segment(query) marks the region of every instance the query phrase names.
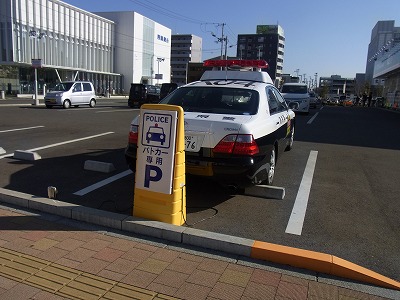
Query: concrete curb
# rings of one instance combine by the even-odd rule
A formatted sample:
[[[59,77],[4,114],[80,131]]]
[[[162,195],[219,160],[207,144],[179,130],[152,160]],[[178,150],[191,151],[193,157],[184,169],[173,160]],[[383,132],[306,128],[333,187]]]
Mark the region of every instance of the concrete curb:
[[[95,209],[51,199],[38,197],[28,194],[0,188],[0,201],[22,207],[36,210],[76,220],[120,230],[159,238],[192,246],[197,246],[229,253],[296,267],[371,284],[400,291],[400,283],[394,280],[335,256],[328,254],[280,245],[232,236],[158,222]]]

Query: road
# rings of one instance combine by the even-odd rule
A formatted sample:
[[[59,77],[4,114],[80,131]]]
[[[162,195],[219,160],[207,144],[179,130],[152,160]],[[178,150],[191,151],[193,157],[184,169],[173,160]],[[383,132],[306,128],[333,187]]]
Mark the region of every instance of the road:
[[[347,107],[322,107],[311,111],[310,115],[298,115],[294,148],[278,158],[274,185],[285,188],[286,194],[283,200],[257,198],[228,191],[209,180],[187,177],[187,225],[195,228],[333,254],[394,279],[400,281],[400,212],[398,198],[400,187],[398,183],[400,160],[400,141],[396,134],[400,125],[400,114],[377,108]],[[46,197],[48,185],[58,187],[58,200],[125,214],[132,214],[133,201],[134,175],[128,171],[123,154],[127,141],[130,121],[139,111],[129,108],[126,100],[100,99],[96,108],[47,109],[43,106],[21,105],[6,106],[9,101],[0,103],[0,145],[5,151],[0,157],[0,187]],[[112,163],[117,170],[108,174],[84,170],[84,164],[87,159]],[[33,149],[42,157],[38,161],[23,161],[12,158],[13,151]]]

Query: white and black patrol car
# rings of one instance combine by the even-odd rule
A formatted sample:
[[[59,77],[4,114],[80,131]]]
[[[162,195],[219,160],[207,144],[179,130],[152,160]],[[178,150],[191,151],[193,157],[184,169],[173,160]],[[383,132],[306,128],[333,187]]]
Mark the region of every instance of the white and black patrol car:
[[[225,185],[232,185],[239,188],[257,184],[272,184],[277,160],[285,149],[290,150],[293,145],[295,126],[295,114],[288,106],[280,93],[273,83],[268,73],[260,70],[268,66],[264,60],[208,60],[203,65],[218,68],[223,67],[227,70],[218,70],[206,71],[199,81],[190,83],[177,89],[159,103],[182,106],[184,111],[186,170],[188,174],[211,177]],[[129,143],[125,151],[125,157],[130,168],[135,171],[138,134],[138,117],[132,121],[129,137]]]

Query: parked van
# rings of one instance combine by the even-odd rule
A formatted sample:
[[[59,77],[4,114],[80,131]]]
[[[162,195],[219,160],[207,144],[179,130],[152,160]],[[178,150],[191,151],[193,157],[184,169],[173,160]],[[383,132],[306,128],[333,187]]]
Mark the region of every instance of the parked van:
[[[131,86],[128,101],[128,106],[131,107],[140,107],[142,104],[147,103],[158,103],[160,99],[160,88],[157,86],[151,85],[147,85],[140,83],[131,83]]]
[[[91,107],[95,107],[96,103],[96,97],[93,85],[91,82],[85,81],[73,81],[69,82],[62,82],[57,84],[51,91],[46,94],[45,98],[45,104],[48,109],[54,106],[62,106],[67,109],[72,106],[77,107],[80,105],[88,105]]]
[[[161,86],[160,96],[160,100],[161,100],[167,96],[169,94],[174,91],[178,87],[176,83],[163,83]]]
[[[289,107],[294,111],[308,114],[310,106],[310,96],[308,90],[308,85],[301,83],[284,83],[281,88],[281,93]]]

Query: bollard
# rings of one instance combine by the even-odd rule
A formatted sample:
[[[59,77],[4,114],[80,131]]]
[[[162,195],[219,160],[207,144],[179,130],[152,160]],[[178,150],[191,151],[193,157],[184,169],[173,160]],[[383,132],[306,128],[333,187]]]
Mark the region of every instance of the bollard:
[[[5,100],[5,91],[2,90],[1,93],[0,99]]]

